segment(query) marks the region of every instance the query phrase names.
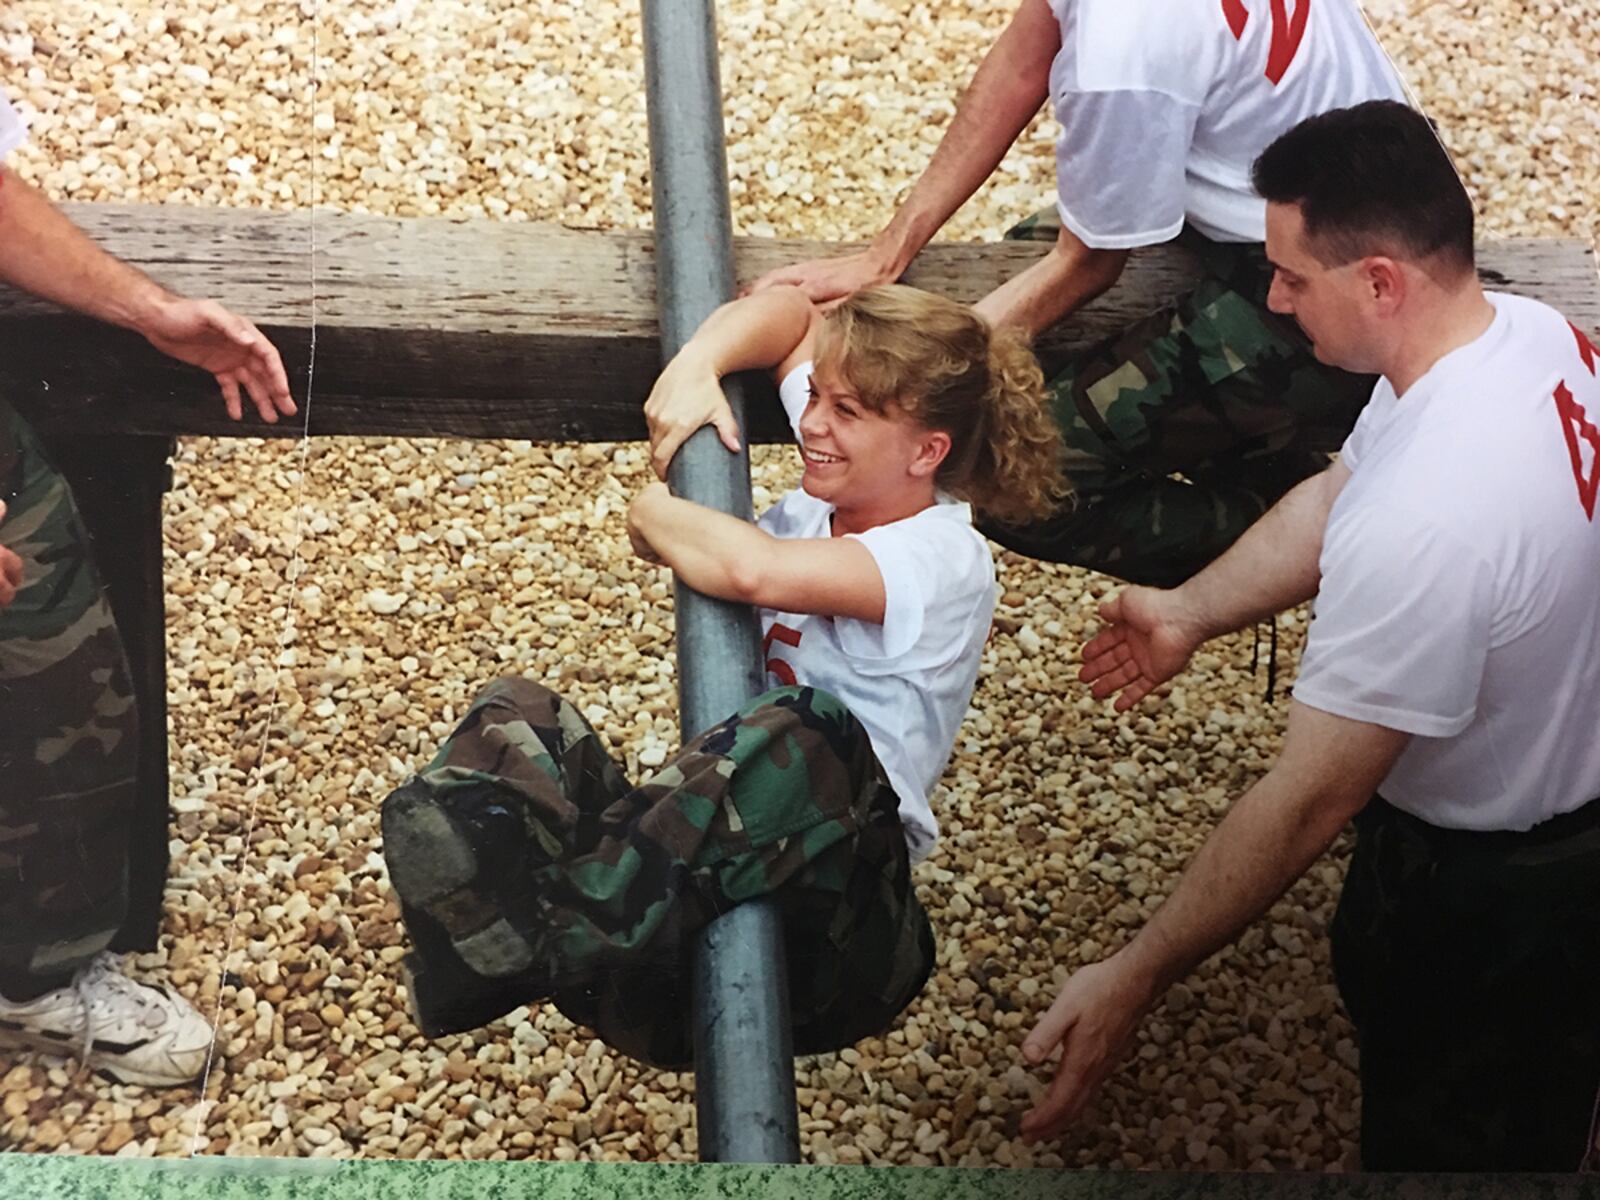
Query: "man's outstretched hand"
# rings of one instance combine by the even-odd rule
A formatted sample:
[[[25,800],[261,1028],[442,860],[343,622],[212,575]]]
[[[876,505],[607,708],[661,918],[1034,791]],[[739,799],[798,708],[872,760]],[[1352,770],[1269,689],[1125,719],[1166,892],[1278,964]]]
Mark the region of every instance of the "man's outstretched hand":
[[[863,289],[895,281],[896,274],[877,252],[870,249],[848,254],[791,265],[768,272],[744,289],[745,295],[779,285],[797,286],[821,311],[828,311]]]
[[[1107,625],[1084,646],[1079,679],[1090,684],[1092,693],[1098,700],[1116,694],[1114,709],[1123,712],[1143,700],[1151,691],[1180,673],[1208,635],[1173,591],[1136,586],[1126,588],[1101,605],[1098,613]]]
[[[280,415],[293,416],[297,411],[279,352],[252,322],[209,300],[173,299],[157,305],[138,327],[152,344],[167,355],[212,373],[220,385],[230,419],[242,420],[243,398],[247,395],[264,422],[275,423]]]
[[[1025,1060],[1034,1066],[1044,1062],[1058,1045],[1061,1051],[1055,1075],[1044,1097],[1022,1118],[1021,1131],[1028,1140],[1057,1137],[1078,1116],[1119,1061],[1138,1024],[1155,999],[1146,983],[1129,968],[1123,954],[1081,968],[1066,981],[1053,1004],[1026,1038],[1022,1047]]]

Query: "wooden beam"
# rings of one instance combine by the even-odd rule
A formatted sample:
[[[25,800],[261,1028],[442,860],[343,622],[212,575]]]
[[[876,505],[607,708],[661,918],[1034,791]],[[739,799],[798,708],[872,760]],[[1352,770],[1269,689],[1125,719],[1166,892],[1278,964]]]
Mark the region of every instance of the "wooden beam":
[[[584,441],[635,440],[645,436],[639,409],[658,368],[651,235],[482,220],[400,219],[321,211],[311,214],[211,208],[67,205],[68,215],[114,252],[181,293],[219,298],[263,327],[284,352],[297,398],[304,399],[313,315],[317,344],[308,429],[312,434],[489,437]],[[300,421],[269,428],[253,417],[241,425],[228,422],[208,377],[168,361],[136,337],[0,289],[0,391],[43,430],[159,435],[298,436]],[[1600,289],[1589,249],[1573,239],[1517,239],[1487,243],[1480,252],[1489,284],[1547,300],[1585,329],[1600,329]],[[1194,278],[1193,264],[1172,246],[1136,253],[1120,284],[1068,324],[1050,350],[1087,345],[1150,311]],[[935,244],[921,254],[906,280],[971,302],[1045,251],[1039,243]],[[747,238],[736,241],[738,275],[747,281],[772,267],[841,250],[838,244]],[[788,440],[775,406],[757,405],[751,433],[754,440]]]

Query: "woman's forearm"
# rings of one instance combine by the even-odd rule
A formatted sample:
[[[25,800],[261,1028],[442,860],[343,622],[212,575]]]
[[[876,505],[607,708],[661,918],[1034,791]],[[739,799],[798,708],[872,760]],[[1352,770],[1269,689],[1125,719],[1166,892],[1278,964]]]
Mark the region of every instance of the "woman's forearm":
[[[813,319],[813,305],[798,288],[782,285],[722,304],[704,321],[676,357],[710,368],[718,378],[739,371],[777,367],[804,340]]]
[[[685,584],[700,593],[722,599],[753,602],[754,583],[777,540],[747,521],[669,494],[659,485],[641,494],[630,510],[629,521],[667,567],[671,568]]]

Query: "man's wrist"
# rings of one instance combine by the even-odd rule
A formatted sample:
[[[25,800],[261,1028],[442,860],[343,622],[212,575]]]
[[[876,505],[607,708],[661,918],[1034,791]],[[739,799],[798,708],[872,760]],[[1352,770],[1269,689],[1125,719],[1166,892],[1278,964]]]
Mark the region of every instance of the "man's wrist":
[[[1190,635],[1196,647],[1213,638],[1232,631],[1226,621],[1221,618],[1207,598],[1205,582],[1200,574],[1168,593],[1170,606],[1169,620]]]
[[[1101,966],[1112,969],[1118,1007],[1129,1015],[1130,1025],[1135,1025],[1154,1008],[1176,978],[1169,978],[1154,954],[1150,953],[1148,930],[1142,930],[1133,940],[1102,961]]]
[[[894,282],[903,274],[928,240],[932,233],[922,233],[916,226],[921,223],[903,211],[870,244],[867,253],[876,268],[882,282]]]
[[[1155,1005],[1171,986],[1187,973],[1188,965],[1177,959],[1159,932],[1146,925],[1133,939],[1113,956],[1141,1012],[1147,1011]]]
[[[148,338],[162,330],[165,317],[171,306],[179,302],[180,298],[141,274],[123,293],[109,301],[105,319],[112,323],[134,331]]]

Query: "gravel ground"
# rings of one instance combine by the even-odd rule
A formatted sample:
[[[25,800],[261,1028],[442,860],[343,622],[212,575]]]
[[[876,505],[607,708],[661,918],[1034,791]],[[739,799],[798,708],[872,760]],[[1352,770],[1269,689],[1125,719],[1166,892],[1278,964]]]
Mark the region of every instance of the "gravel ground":
[[[669,581],[627,555],[621,512],[649,472],[640,447],[327,440],[300,446],[199,438],[184,443],[166,513],[175,854],[163,947],[137,965],[166,975],[219,1019],[218,1057],[202,1091],[117,1087],[42,1061],[0,1060],[0,1145],[94,1153],[685,1160],[695,1157],[692,1077],[642,1069],[609,1053],[550,1010],[523,1010],[477,1035],[425,1042],[407,1019],[396,975],[402,941],[377,848],[377,803],[446,733],[483,680],[512,669],[555,682],[599,721],[630,767],[655,761],[676,741]],[[1074,681],[1074,658],[1108,580],[1000,554],[1004,595],[976,699],[936,804],[946,834],[917,879],[941,940],[936,977],[892,1034],[799,1066],[803,1150],[809,1162],[1334,1170],[1350,1161],[1358,1107],[1351,1034],[1335,998],[1324,935],[1344,864],[1341,843],[1237,944],[1174,990],[1092,1112],[1060,1146],[1028,1147],[1013,1132],[1040,1080],[1020,1065],[1019,1042],[1065,972],[1117,946],[1153,909],[1224,807],[1275,755],[1286,706],[1265,699],[1248,634],[1212,645],[1164,701],[1118,720]],[[187,4],[15,0],[0,17],[0,77],[33,118],[35,139],[16,162],[59,199],[160,202],[482,216],[607,228],[649,225],[645,130],[635,5],[517,0]],[[969,72],[1013,7],[1007,0],[836,6],[721,4],[734,217],[741,233],[838,238],[867,236],[928,157]],[[1459,158],[1489,233],[1596,236],[1600,170],[1600,31],[1587,4],[1465,0],[1427,5],[1368,0],[1379,34]],[[1052,127],[1041,117],[946,236],[991,239],[1050,195]],[[793,483],[792,450],[757,453],[757,505]],[[1284,619],[1282,658],[1291,677],[1304,616]]]

